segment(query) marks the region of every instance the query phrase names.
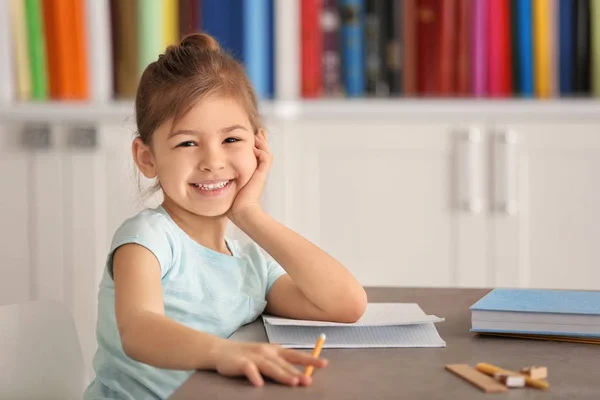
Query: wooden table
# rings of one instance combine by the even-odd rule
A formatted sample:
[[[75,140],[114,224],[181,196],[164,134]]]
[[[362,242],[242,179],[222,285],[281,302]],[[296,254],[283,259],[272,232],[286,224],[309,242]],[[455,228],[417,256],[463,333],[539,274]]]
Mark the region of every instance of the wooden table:
[[[447,348],[349,349],[324,349],[321,355],[331,362],[327,368],[314,371],[312,386],[291,388],[269,381],[262,388],[255,388],[245,379],[226,378],[209,371],[198,371],[174,393],[170,400],[197,399],[284,399],[288,400],[301,399],[358,399],[463,399],[497,398],[514,399],[600,399],[600,346],[593,345],[480,336],[470,333],[470,306],[489,291],[484,289],[388,288],[367,288],[369,302],[417,302],[426,313],[447,318],[444,322],[435,324]],[[517,369],[525,365],[543,365],[548,367],[550,388],[546,391],[529,388],[512,389],[507,393],[487,394],[444,369],[445,364],[465,363],[474,366],[480,362],[486,362],[508,369]],[[260,320],[248,326],[249,329],[264,331]]]

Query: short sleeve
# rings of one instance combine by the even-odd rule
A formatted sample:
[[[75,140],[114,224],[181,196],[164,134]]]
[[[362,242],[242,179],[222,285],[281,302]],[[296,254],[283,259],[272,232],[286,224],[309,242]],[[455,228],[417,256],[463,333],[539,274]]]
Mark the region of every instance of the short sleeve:
[[[174,237],[167,223],[162,215],[146,210],[127,220],[118,228],[113,237],[106,265],[109,276],[113,279],[113,260],[114,252],[122,245],[133,243],[140,245],[152,252],[158,261],[161,269],[161,276],[163,278],[173,263],[174,255]]]
[[[286,274],[286,271],[282,268],[280,264],[279,264],[273,260],[269,260],[267,268],[267,278],[266,293],[268,293],[271,287],[279,277]]]

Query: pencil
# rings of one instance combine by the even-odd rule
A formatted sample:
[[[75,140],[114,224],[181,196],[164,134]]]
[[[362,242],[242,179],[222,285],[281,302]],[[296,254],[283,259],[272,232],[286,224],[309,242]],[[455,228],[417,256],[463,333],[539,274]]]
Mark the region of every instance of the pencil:
[[[317,341],[313,350],[312,356],[315,357],[319,357],[321,350],[326,338],[326,336],[323,332],[319,337]],[[310,377],[311,376],[314,369],[314,365],[309,365],[305,367],[304,375],[308,377]]]
[[[497,372],[502,372],[519,376],[523,376],[527,385],[535,388],[544,390],[549,388],[549,384],[545,381],[531,378],[523,374],[518,373],[500,368],[486,363],[480,363],[476,365],[476,369],[484,373],[492,376]]]

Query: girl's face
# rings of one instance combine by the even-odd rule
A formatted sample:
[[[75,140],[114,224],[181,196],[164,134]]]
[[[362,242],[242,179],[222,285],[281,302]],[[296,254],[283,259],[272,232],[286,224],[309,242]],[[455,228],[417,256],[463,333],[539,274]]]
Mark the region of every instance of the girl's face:
[[[255,136],[246,112],[236,101],[228,98],[214,96],[203,99],[174,125],[172,120],[165,122],[156,130],[152,139],[152,149],[146,154],[151,167],[146,171],[138,164],[147,177],[157,176],[165,195],[165,199],[188,211],[197,215],[211,217],[224,215],[230,208],[237,194],[250,179],[257,167],[257,160],[253,150],[255,143]]]

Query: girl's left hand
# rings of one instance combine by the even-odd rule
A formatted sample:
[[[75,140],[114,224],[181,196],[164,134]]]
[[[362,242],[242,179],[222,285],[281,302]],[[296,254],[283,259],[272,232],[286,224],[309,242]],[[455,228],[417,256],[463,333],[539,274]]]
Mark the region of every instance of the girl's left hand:
[[[273,157],[266,139],[265,129],[261,129],[255,136],[255,143],[254,152],[257,159],[257,168],[248,182],[238,193],[231,207],[227,213],[228,218],[232,220],[242,212],[255,207],[260,208],[260,199],[266,180],[267,174],[271,167]]]

